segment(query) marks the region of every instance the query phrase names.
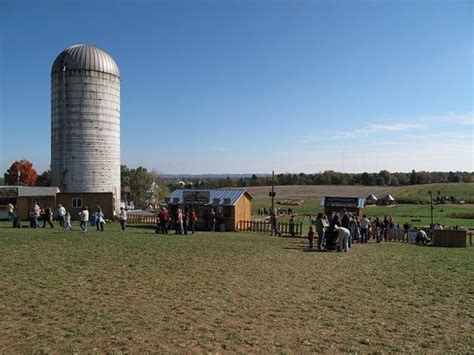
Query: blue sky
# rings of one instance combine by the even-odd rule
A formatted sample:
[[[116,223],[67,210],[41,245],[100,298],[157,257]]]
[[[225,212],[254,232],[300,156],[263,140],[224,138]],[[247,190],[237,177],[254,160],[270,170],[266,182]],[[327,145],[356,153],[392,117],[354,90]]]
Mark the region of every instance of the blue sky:
[[[37,1],[1,0],[0,8],[0,170],[2,174],[15,159],[29,159],[40,173],[50,166],[50,70],[55,57],[64,49],[76,43],[94,44],[108,51],[115,59],[121,70],[121,162],[131,167],[143,166],[164,173],[222,173],[317,172],[330,169],[348,172],[376,171],[455,170],[472,171],[474,166],[473,125],[473,53],[473,1],[272,1],[268,0],[212,1]]]

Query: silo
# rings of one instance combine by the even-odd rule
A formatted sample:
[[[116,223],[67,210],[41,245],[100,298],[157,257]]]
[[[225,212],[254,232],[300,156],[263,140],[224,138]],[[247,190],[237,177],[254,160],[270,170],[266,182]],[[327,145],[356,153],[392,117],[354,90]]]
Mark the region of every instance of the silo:
[[[51,161],[52,185],[60,188],[62,192],[112,192],[115,198],[115,208],[118,209],[120,202],[120,71],[114,59],[104,50],[95,46],[80,44],[69,47],[59,54],[53,64],[51,72]]]

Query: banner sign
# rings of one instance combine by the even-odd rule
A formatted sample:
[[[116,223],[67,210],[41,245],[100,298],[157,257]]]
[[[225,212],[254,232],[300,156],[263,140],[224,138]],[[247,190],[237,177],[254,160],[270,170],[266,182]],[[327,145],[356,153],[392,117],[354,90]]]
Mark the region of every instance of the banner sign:
[[[202,191],[186,190],[184,191],[183,192],[183,202],[188,203],[193,203],[206,204],[210,202],[210,191]]]
[[[353,207],[358,208],[359,206],[359,198],[347,197],[325,197],[324,200],[324,206],[327,207]]]

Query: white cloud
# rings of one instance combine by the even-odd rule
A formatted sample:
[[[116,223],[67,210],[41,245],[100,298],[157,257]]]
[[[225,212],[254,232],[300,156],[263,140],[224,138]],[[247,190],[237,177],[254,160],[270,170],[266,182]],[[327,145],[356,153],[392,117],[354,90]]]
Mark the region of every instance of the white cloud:
[[[445,115],[431,116],[426,116],[418,118],[417,121],[427,124],[434,124],[438,123],[441,124],[446,123],[444,124],[465,125],[474,125],[474,111],[469,112],[461,113],[460,114],[454,113],[450,113]]]
[[[370,133],[374,133],[384,131],[404,131],[414,129],[420,129],[425,128],[425,126],[420,124],[413,124],[398,122],[394,122],[396,123],[382,124],[369,124],[368,126],[368,130]]]

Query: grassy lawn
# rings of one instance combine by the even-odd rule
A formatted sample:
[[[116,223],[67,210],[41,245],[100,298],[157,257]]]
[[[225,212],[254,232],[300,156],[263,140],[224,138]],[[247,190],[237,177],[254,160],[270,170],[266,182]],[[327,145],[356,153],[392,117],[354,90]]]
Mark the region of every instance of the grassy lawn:
[[[356,245],[348,254],[307,252],[305,239],[290,239],[240,233],[199,233],[195,236],[155,235],[151,229],[131,228],[122,234],[116,225],[108,224],[104,233],[92,231],[86,236],[77,231],[65,232],[55,229],[10,229],[6,223],[0,223],[0,330],[0,349],[1,353],[64,352],[242,352],[289,353],[328,352],[473,352],[474,248],[452,249],[414,246],[398,243]]]
[[[396,206],[366,206],[361,212],[371,217],[378,217],[383,218],[384,215],[393,215],[398,223],[402,225],[406,222],[415,226],[426,226],[430,224],[430,205],[427,191],[432,190],[434,198],[439,190],[443,195],[455,195],[459,199],[463,198],[467,201],[474,201],[474,183],[465,183],[463,184],[440,184],[418,185],[397,188],[391,187],[338,186],[276,186],[277,197],[275,201],[283,199],[303,200],[303,204],[296,206],[280,206],[275,203],[275,207],[290,208],[297,214],[297,222],[308,223],[308,215],[315,215],[324,210],[320,205],[321,199],[324,195],[365,197],[371,193],[375,193],[380,197],[389,192],[396,197],[400,195],[406,200],[410,199],[422,201],[426,200],[424,204],[400,204]],[[462,226],[474,229],[474,204],[440,204],[434,206],[433,216],[435,223],[439,223],[447,227]],[[252,206],[253,214],[261,207],[271,208],[271,200],[268,196],[271,187],[253,187],[248,189],[253,197]],[[285,221],[289,218],[285,217],[281,221]]]

